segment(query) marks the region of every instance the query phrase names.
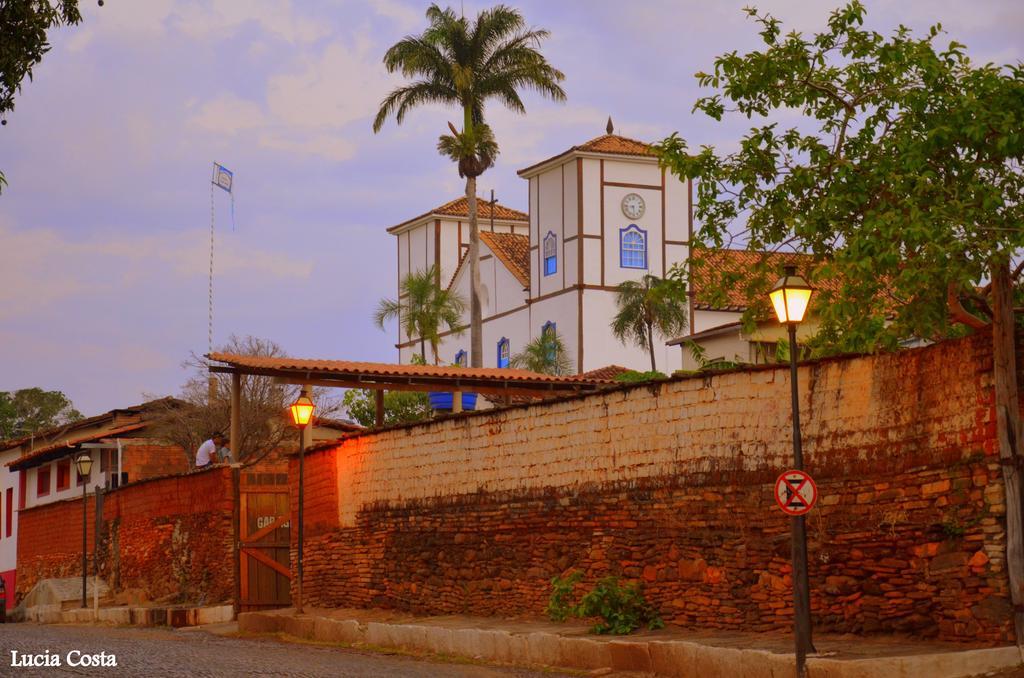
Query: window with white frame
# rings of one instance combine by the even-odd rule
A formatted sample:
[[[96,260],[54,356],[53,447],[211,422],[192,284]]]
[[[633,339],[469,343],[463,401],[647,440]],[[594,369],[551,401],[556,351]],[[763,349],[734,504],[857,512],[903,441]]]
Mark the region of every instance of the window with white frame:
[[[557,238],[554,233],[549,231],[543,241],[544,275],[547,276],[557,273]]]
[[[620,264],[621,268],[647,269],[647,233],[633,223],[620,231]]]
[[[508,339],[502,336],[497,345],[497,368],[506,368],[510,366],[510,343]]]

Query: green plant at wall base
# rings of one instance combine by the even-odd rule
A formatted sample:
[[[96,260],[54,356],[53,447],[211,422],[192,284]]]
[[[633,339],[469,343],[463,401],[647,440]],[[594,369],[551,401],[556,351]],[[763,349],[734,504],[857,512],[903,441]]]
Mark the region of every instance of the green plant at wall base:
[[[594,589],[583,597],[573,611],[575,616],[583,618],[599,617],[603,620],[590,629],[595,633],[604,634],[625,635],[645,625],[650,629],[662,628],[664,624],[657,612],[645,599],[638,584],[621,586],[617,577],[610,576],[599,580]]]
[[[581,572],[575,571],[564,577],[554,576],[551,581],[552,590],[546,610],[548,617],[554,621],[564,621],[571,616],[579,618],[601,618],[601,622],[592,627],[591,631],[600,634],[626,635],[645,625],[650,629],[662,628],[664,624],[657,612],[645,599],[639,585],[620,585],[618,577],[610,576],[599,580],[593,589],[573,605],[574,589],[583,576]]]
[[[572,614],[573,590],[575,586],[582,578],[582,572],[575,571],[563,578],[556,575],[551,580],[551,592],[545,612],[552,621],[563,622]]]

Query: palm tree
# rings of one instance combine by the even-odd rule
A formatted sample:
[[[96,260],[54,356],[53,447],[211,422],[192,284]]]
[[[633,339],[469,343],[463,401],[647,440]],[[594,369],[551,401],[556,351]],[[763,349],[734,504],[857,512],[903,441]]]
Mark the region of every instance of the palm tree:
[[[455,292],[439,288],[436,283],[436,267],[432,266],[421,272],[408,274],[401,282],[399,300],[385,299],[381,300],[374,317],[376,323],[382,330],[385,322],[391,319],[398,319],[407,336],[420,338],[420,359],[426,364],[425,344],[429,341],[435,365],[439,363],[438,350],[442,325],[460,335],[462,330],[457,331],[465,308],[465,300]]]
[[[560,85],[565,75],[551,66],[539,51],[540,44],[549,34],[547,30],[527,28],[523,16],[516,10],[502,5],[480,12],[472,23],[449,8],[442,9],[434,3],[425,11],[429,26],[422,34],[404,38],[385,52],[384,63],[389,72],[399,71],[413,82],[394,89],[382,102],[373,124],[374,132],[378,132],[391,114],[400,125],[410,109],[423,105],[439,103],[461,107],[464,126],[460,132],[449,122],[452,134],[441,136],[438,146],[440,152],[458,163],[459,176],[465,178],[470,230],[469,249],[471,288],[471,367],[481,367],[483,359],[476,179],[493,164],[499,149],[484,119],[485,102],[495,99],[517,113],[526,113],[519,91],[533,90],[556,101],[564,101],[565,94]]]
[[[621,283],[616,290],[618,311],[611,324],[612,333],[623,345],[630,341],[641,348],[649,351],[652,371],[657,371],[654,347],[654,334],[659,334],[665,338],[680,334],[687,326],[687,297],[684,283],[671,277],[664,279],[649,274],[643,276],[641,280],[631,280]]]
[[[561,337],[556,331],[548,330],[543,332],[535,339],[526,344],[521,352],[513,356],[510,361],[510,367],[556,376],[572,375],[573,367],[572,361]]]

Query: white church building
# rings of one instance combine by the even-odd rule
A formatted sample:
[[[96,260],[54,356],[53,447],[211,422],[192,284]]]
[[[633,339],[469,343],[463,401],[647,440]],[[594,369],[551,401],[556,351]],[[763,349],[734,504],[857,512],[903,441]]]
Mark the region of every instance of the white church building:
[[[634,345],[622,345],[609,329],[616,310],[616,286],[649,273],[663,278],[674,264],[687,261],[693,231],[692,186],[661,168],[649,144],[613,134],[609,132],[517,172],[528,184],[528,214],[505,206],[478,198],[483,323],[484,367],[507,367],[509,358],[547,329],[554,328],[562,339],[578,374],[613,365],[644,371],[650,369],[649,353]],[[468,258],[469,232],[467,200],[463,197],[387,229],[397,240],[398,283],[409,274],[437,266],[437,284],[455,290],[467,303],[462,332],[443,332],[439,355],[441,362],[468,364],[470,280]],[[716,309],[700,303],[700,293],[691,287],[689,332],[696,333],[739,320],[743,307]],[[658,370],[668,374],[683,367],[683,350],[662,340],[655,343]],[[407,336],[398,322],[400,363],[408,363],[419,350],[419,338]]]

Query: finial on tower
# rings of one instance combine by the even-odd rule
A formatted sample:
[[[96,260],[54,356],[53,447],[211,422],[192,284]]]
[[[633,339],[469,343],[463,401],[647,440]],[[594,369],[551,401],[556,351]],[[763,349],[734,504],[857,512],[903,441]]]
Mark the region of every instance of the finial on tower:
[[[609,116],[606,127],[607,134],[611,135],[613,132],[614,128],[611,116]]]

